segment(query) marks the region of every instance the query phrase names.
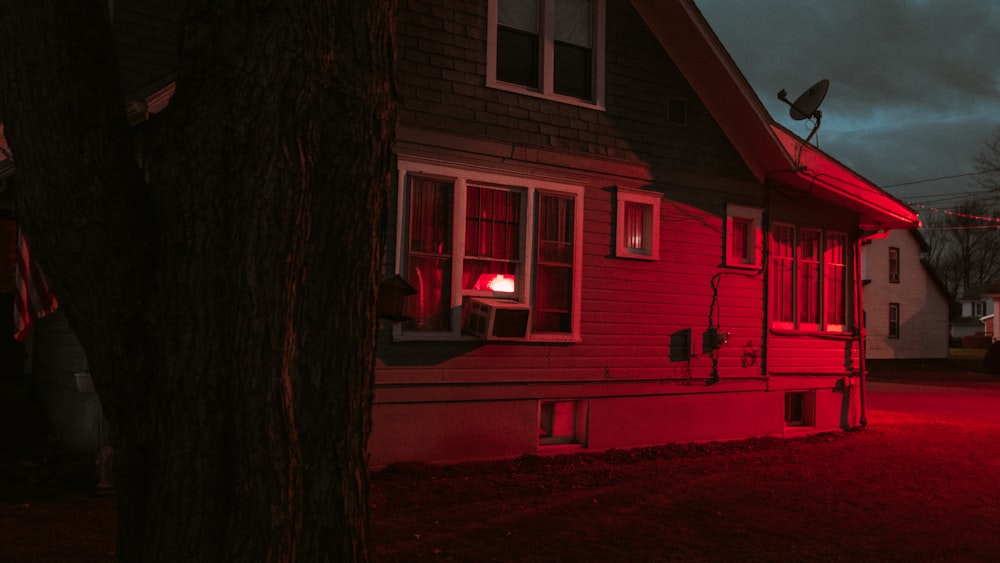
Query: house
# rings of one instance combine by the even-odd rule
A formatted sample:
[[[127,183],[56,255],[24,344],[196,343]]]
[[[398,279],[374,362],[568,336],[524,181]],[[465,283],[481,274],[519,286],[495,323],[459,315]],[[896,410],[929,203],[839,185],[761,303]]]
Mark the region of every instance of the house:
[[[959,313],[951,322],[949,335],[953,343],[968,347],[984,347],[992,341],[994,336],[993,323],[995,303],[993,298],[985,294],[991,287],[996,293],[999,289],[991,284],[984,286],[976,286],[964,291],[958,299]]]
[[[988,337],[991,342],[997,341],[998,334],[995,325],[995,313],[1000,305],[1000,280],[995,280],[983,287],[980,293],[983,314],[980,318],[983,323],[983,334]]]
[[[861,244],[887,230],[915,228],[918,218],[910,208],[772,120],[691,0],[603,0],[516,2],[493,0],[401,0],[397,23],[399,115],[385,277],[405,298],[405,315],[380,320],[369,453],[372,468],[406,461],[449,462],[768,435],[792,435],[864,425],[864,355],[860,326]],[[137,121],[169,103],[169,78],[126,100]]]
[[[398,274],[412,285],[406,321],[384,320],[379,340],[370,453],[373,466],[409,461],[443,462],[832,430],[863,425],[863,347],[859,319],[861,243],[885,230],[917,227],[916,213],[863,178],[771,119],[692,1],[590,0],[565,11],[552,0],[539,1],[537,10],[495,0],[465,1],[401,1],[398,24],[400,112],[391,249],[385,275]]]
[[[928,263],[926,257],[930,248],[918,230],[893,230],[884,237],[872,239],[870,243],[863,246],[864,307],[866,323],[866,358],[871,359],[912,359],[947,358],[949,343],[949,310],[951,300],[947,291]]]

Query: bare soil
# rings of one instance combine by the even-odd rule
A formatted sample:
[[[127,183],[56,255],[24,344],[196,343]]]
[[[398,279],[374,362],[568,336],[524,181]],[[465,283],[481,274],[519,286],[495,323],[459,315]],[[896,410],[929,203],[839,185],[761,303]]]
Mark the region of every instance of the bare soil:
[[[869,411],[867,429],[792,439],[763,438],[735,442],[687,444],[569,456],[530,456],[508,461],[442,466],[415,464],[391,466],[371,476],[371,553],[374,562],[453,561],[798,561],[979,561],[996,560],[1000,552],[1000,424],[970,419],[907,415],[890,411]],[[46,458],[39,466],[8,461],[0,466],[0,558],[9,562],[114,562],[115,497],[94,495],[80,461]],[[874,365],[872,379],[969,386],[998,386],[999,378],[949,365],[886,370]]]

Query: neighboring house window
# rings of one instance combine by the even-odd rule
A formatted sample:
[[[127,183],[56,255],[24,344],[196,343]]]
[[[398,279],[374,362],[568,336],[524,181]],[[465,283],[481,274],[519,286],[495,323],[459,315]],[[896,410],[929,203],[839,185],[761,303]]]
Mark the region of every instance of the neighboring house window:
[[[660,194],[636,190],[616,188],[616,222],[615,253],[616,257],[659,260],[660,215]]]
[[[889,262],[888,266],[889,272],[889,283],[900,283],[900,271],[899,252],[899,248],[893,247],[889,247]]]
[[[493,87],[566,101],[602,106],[603,100],[605,5],[604,0],[489,0],[489,19],[487,69],[487,85]]]
[[[888,320],[888,338],[893,339],[899,339],[899,314],[900,312],[898,303],[889,303]]]
[[[763,213],[761,209],[747,207],[736,205],[727,205],[726,232],[726,247],[725,262],[727,266],[756,269],[760,267],[761,253],[761,226]]]
[[[979,302],[973,302],[974,316],[979,317],[986,315],[986,306],[985,302],[979,301]]]
[[[797,228],[793,225],[776,223],[772,227],[770,249],[770,294],[771,324],[773,328],[804,330],[847,331],[847,237],[844,233],[828,232],[812,228]]]
[[[420,165],[401,162],[400,239],[399,269],[418,293],[408,298],[408,315],[411,319],[396,328],[396,337],[426,339],[459,337],[473,310],[482,315],[498,314],[497,318],[477,318],[484,326],[466,333],[487,337],[485,325],[497,326],[493,336],[520,339],[572,341],[579,336],[583,188],[489,174],[475,174],[436,165]]]

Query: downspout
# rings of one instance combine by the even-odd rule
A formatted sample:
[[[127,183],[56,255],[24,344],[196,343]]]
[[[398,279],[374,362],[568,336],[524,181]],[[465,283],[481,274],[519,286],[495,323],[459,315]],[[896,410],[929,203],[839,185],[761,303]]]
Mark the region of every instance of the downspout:
[[[864,429],[867,425],[866,401],[867,383],[866,348],[867,330],[865,324],[864,302],[863,297],[862,252],[863,245],[868,244],[872,241],[884,238],[890,233],[887,229],[882,231],[864,231],[859,234],[855,248],[854,257],[855,319],[856,335],[858,342],[859,389],[860,407],[859,425]]]
[[[860,411],[859,425],[863,428],[867,426],[866,403],[866,333],[863,297],[863,282],[861,269],[862,261],[862,246],[867,238],[863,235],[858,237],[854,254],[855,322],[858,354]]]
[[[761,375],[766,381],[768,377],[767,365],[769,352],[769,303],[771,270],[769,261],[771,201],[771,187],[765,179],[764,186],[764,214],[761,222],[762,240],[762,247],[761,268],[763,272],[763,278],[762,282],[763,290],[762,300],[763,304],[763,316],[761,338],[761,360],[760,365]]]

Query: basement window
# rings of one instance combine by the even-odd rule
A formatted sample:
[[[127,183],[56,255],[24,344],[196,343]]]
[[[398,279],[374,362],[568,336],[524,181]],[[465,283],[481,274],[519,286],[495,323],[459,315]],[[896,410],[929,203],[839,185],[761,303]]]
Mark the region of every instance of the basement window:
[[[539,442],[541,446],[570,444],[584,444],[586,435],[587,401],[540,401],[539,406]]]
[[[810,427],[815,426],[815,396],[813,392],[799,391],[785,393],[784,423],[785,427]]]

